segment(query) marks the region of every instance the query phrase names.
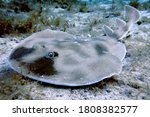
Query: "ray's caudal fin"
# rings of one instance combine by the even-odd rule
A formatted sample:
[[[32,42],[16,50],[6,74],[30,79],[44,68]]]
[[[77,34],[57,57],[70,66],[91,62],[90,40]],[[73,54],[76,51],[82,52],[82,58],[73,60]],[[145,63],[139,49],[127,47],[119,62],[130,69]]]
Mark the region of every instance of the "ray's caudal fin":
[[[137,22],[139,20],[140,16],[140,15],[139,11],[135,8],[131,6],[127,5],[125,7],[125,17],[129,20],[126,22],[118,18],[116,18],[116,26],[119,27],[115,30],[113,30],[108,26],[104,25],[104,32],[105,32],[107,36],[117,39],[121,39],[125,37],[130,30],[133,24]]]

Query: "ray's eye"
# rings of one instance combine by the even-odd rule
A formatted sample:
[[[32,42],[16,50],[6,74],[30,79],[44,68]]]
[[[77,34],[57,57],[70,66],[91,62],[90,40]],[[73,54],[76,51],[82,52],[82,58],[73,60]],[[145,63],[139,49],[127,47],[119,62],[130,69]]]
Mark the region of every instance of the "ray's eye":
[[[54,52],[49,52],[48,55],[49,59],[50,58],[54,57]]]
[[[50,58],[51,59],[55,57],[58,57],[58,53],[56,52],[49,52],[46,56],[46,58]]]

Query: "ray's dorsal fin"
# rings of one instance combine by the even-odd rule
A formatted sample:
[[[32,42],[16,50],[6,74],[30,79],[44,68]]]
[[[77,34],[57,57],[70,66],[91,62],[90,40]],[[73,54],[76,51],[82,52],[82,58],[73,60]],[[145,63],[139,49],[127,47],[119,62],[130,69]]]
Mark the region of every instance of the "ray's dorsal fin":
[[[127,23],[124,21],[118,18],[116,18],[116,24],[118,28],[118,29],[114,31],[115,34],[113,35],[117,36],[114,38],[121,39],[125,36],[126,36],[127,28]]]
[[[126,26],[126,22],[118,18],[116,18],[116,23],[119,27],[117,28],[121,29],[125,27]]]
[[[139,11],[135,8],[131,6],[127,5],[125,7],[125,16],[127,17],[128,21],[127,23],[124,21],[118,18],[116,18],[116,27],[119,27],[115,30],[113,30],[108,26],[104,26],[104,32],[105,32],[107,36],[117,39],[121,39],[125,37],[130,30],[133,24],[137,22],[139,20],[140,16],[140,15]]]

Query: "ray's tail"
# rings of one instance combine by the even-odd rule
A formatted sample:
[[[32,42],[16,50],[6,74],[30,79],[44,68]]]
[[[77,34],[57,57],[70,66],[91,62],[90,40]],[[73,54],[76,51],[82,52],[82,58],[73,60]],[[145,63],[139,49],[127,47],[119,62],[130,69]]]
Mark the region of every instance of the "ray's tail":
[[[104,25],[104,32],[105,32],[107,36],[118,39],[121,39],[125,37],[130,30],[133,24],[137,22],[139,20],[140,16],[140,15],[139,11],[135,8],[131,6],[127,5],[125,7],[125,17],[129,20],[126,22],[118,18],[116,20],[117,29],[113,30],[108,26]]]

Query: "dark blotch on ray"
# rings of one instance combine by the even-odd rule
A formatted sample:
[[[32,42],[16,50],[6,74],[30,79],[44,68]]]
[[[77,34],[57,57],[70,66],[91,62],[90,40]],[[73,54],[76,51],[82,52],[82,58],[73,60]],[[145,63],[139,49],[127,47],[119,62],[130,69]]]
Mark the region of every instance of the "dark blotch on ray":
[[[17,49],[10,55],[10,58],[11,60],[14,59],[17,61],[20,61],[22,57],[27,55],[35,51],[35,49],[33,48],[29,48],[21,47]]]
[[[38,76],[45,75],[45,76],[56,75],[57,73],[57,72],[53,65],[54,65],[54,60],[53,59],[49,59],[42,57],[44,58],[37,59],[39,60],[34,61],[34,63],[28,63],[22,62],[21,65],[22,66],[30,72],[28,73],[32,73]]]
[[[101,44],[100,46],[100,44],[96,44],[95,47],[95,49],[98,55],[101,55],[107,52],[108,51],[106,47],[105,46]]]

